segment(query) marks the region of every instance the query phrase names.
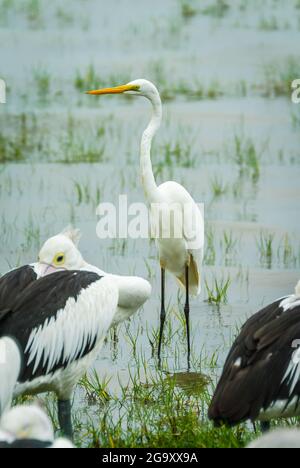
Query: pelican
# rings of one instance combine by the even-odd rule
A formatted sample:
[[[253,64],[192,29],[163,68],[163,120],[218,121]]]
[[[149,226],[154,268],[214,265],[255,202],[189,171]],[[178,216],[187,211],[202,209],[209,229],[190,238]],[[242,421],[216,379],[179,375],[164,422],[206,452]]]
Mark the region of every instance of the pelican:
[[[293,294],[276,301],[251,317],[245,324],[232,347],[225,364],[223,372],[218,384],[209,409],[209,418],[214,421],[216,425],[225,424],[232,426],[248,420],[261,422],[262,432],[270,430],[270,421],[275,418],[286,418],[300,415],[300,293],[300,281]]]
[[[75,448],[69,440],[61,438],[55,440],[53,428],[50,420],[46,414],[36,405],[26,405],[15,407],[4,414],[0,422],[0,448]]]
[[[114,322],[117,311],[119,293],[115,281],[110,277],[101,277],[95,273],[84,271],[60,271],[55,274],[46,276],[32,282],[20,292],[16,291],[16,300],[6,304],[6,308],[0,311],[0,343],[2,347],[0,372],[1,372],[0,393],[1,411],[6,411],[13,397],[47,392],[51,391],[56,393],[58,400],[58,416],[61,428],[65,435],[72,439],[73,433],[71,418],[71,398],[74,387],[90,367],[100,351],[107,333]],[[18,274],[13,274],[13,279],[28,277],[29,267],[20,268]],[[1,279],[2,291],[9,283],[10,273]]]
[[[77,270],[93,272],[101,276],[110,277],[115,283],[119,291],[119,300],[117,313],[113,321],[117,323],[127,320],[140,309],[151,296],[152,289],[149,282],[139,277],[127,276],[121,276],[109,274],[97,267],[88,263],[83,257],[78,248],[79,242],[81,237],[80,230],[68,227],[59,234],[47,240],[40,250],[38,258],[39,263],[35,265],[35,269],[39,276],[44,276],[62,270]]]
[[[100,276],[108,276],[113,279],[119,291],[119,301],[117,313],[114,318],[114,322],[118,323],[130,318],[134,314],[143,306],[150,297],[152,292],[152,288],[149,282],[140,277],[112,275],[89,263],[84,260],[78,247],[81,236],[80,230],[69,226],[59,234],[48,239],[41,248],[38,257],[38,262],[34,263],[12,270],[4,276],[0,278],[0,311],[10,307],[11,302],[15,301],[16,295],[21,294],[29,284],[48,274],[66,270],[77,270],[94,272]]]
[[[18,344],[14,339],[8,336],[0,339],[0,408],[0,415],[10,408],[12,400],[12,397],[15,385],[21,370],[22,360]],[[10,360],[7,366],[7,362],[8,356]],[[0,313],[0,322],[1,320],[1,311]]]
[[[191,196],[184,187],[175,182],[167,182],[158,186],[154,177],[151,160],[151,147],[153,139],[161,125],[162,117],[162,104],[160,95],[155,85],[143,78],[118,87],[87,91],[91,95],[124,94],[143,97],[149,100],[152,106],[152,116],[150,122],[142,136],[140,152],[140,166],[142,183],[147,201],[150,205],[150,212],[151,224],[154,228],[159,254],[161,273],[161,303],[160,326],[158,354],[160,360],[164,325],[166,317],[165,302],[165,272],[167,271],[174,275],[180,285],[186,293],[184,310],[186,322],[188,353],[188,364],[190,360],[190,333],[189,316],[190,310],[189,295],[199,296],[201,289],[201,269],[204,245],[204,223],[201,211]]]

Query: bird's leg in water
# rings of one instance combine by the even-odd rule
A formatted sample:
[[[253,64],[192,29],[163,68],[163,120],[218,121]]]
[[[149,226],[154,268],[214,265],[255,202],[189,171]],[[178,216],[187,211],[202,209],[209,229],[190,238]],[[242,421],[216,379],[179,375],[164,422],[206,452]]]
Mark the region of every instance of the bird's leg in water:
[[[158,351],[158,355],[159,363],[161,360],[161,349],[162,345],[163,331],[166,317],[165,304],[165,270],[162,266],[161,271],[161,304],[160,323],[159,342]]]
[[[185,273],[186,277],[186,301],[184,310],[186,322],[187,339],[188,353],[188,370],[190,370],[190,355],[191,351],[190,340],[190,322],[189,324],[190,319],[189,317],[190,313],[189,294],[189,265],[186,265],[186,269]]]
[[[118,342],[117,325],[114,325],[112,333],[113,333],[112,340],[112,355],[113,361],[116,361],[118,356]]]
[[[271,427],[271,423],[268,421],[263,421],[260,423],[261,431],[262,433],[266,433],[270,431]]]
[[[71,415],[71,404],[70,400],[63,401],[59,400],[58,403],[58,417],[61,430],[64,436],[68,437],[71,440],[73,440],[73,431]]]

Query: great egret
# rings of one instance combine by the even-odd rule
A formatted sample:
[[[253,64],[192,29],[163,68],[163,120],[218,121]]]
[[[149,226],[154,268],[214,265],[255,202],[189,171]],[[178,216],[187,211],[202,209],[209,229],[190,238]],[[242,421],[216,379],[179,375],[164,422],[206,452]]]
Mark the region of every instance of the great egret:
[[[209,411],[209,418],[219,425],[223,423],[233,426],[249,419],[253,421],[260,420],[263,432],[270,429],[270,420],[274,418],[286,418],[300,415],[300,347],[300,281],[293,295],[278,300],[253,316],[245,323],[240,334],[233,345],[226,361],[222,375],[216,389]]]
[[[55,440],[53,427],[49,418],[39,406],[35,405],[25,405],[15,407],[4,414],[0,422],[0,448],[74,448],[70,441],[62,438]]]
[[[54,391],[58,398],[58,412],[60,425],[65,435],[72,437],[71,406],[70,400],[74,387],[90,367],[102,347],[106,335],[115,320],[119,296],[115,281],[110,277],[101,277],[95,273],[83,271],[61,271],[30,283],[5,310],[0,310],[0,336],[9,343],[2,349],[4,358],[1,364],[1,376],[11,375],[9,379],[0,381],[0,402],[4,402],[2,410],[6,409],[13,396],[41,393],[48,391]],[[10,278],[9,274],[0,280],[4,289]],[[27,274],[28,266],[18,271]]]
[[[126,94],[145,97],[152,103],[152,115],[151,120],[142,137],[140,153],[141,175],[145,195],[150,205],[151,223],[154,227],[159,253],[161,272],[161,303],[160,328],[158,354],[160,359],[164,324],[166,316],[165,305],[165,270],[171,272],[186,291],[185,311],[188,347],[188,363],[190,359],[190,336],[189,315],[190,311],[189,294],[196,296],[200,294],[201,288],[201,266],[203,257],[204,239],[204,223],[201,211],[186,189],[177,183],[173,182],[167,182],[157,187],[152,168],[151,157],[151,149],[152,141],[161,124],[162,118],[162,105],[159,93],[154,84],[144,79],[140,79],[118,87],[90,91],[86,93],[93,95],[118,94]]]

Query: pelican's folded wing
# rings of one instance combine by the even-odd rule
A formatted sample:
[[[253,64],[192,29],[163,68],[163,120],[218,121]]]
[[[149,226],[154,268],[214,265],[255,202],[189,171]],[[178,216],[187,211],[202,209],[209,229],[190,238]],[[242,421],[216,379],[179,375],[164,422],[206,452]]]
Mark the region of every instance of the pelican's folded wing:
[[[20,296],[15,303],[9,316],[0,327],[0,333],[15,337],[20,343],[24,356],[24,368],[19,382],[26,382],[64,368],[71,363],[82,358],[93,350],[96,344],[104,338],[115,316],[119,297],[117,287],[112,279],[107,277],[102,278],[95,273],[79,271],[63,271],[40,279],[31,284]]]

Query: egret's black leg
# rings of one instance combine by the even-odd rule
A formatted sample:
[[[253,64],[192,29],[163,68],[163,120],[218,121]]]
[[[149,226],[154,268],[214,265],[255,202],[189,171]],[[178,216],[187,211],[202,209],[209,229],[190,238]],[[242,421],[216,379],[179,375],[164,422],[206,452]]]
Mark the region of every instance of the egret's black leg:
[[[159,341],[158,352],[158,356],[159,362],[161,359],[161,349],[162,345],[163,331],[166,317],[165,304],[165,270],[163,267],[161,270],[161,305],[160,324]]]
[[[58,403],[58,417],[61,430],[65,436],[72,440],[73,440],[73,431],[71,415],[71,404],[70,400],[63,401],[59,400]]]
[[[266,433],[270,431],[271,425],[269,421],[264,421],[260,423],[261,428],[261,432],[264,433]]]
[[[191,351],[190,340],[190,319],[189,317],[190,313],[189,294],[189,267],[187,264],[185,273],[186,277],[186,301],[184,310],[185,314],[186,324],[187,337],[188,353],[188,370],[190,370],[190,355]]]

